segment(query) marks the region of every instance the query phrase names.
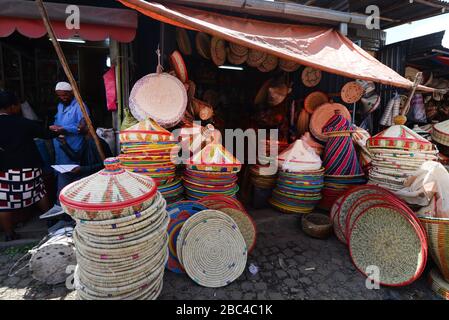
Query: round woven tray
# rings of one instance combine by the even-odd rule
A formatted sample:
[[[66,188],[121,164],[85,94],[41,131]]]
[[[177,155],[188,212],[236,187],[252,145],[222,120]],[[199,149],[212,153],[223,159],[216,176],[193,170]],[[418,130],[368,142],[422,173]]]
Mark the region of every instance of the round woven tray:
[[[427,245],[426,240],[421,228],[417,225],[413,219],[399,209],[392,205],[375,205],[365,210],[355,221],[350,233],[349,242],[349,246],[351,258],[357,269],[367,277],[368,267],[375,266],[379,268],[380,272],[379,284],[389,286],[403,286],[409,284],[418,279],[425,267],[427,256]]]
[[[208,219],[190,229],[183,243],[182,248],[183,263],[186,271],[192,280],[202,286],[215,288],[225,286],[237,279],[242,274],[245,269],[247,258],[247,247],[244,239],[238,228],[234,228],[234,224],[221,219]]]
[[[178,238],[176,246],[177,253],[179,261],[183,267],[182,253],[182,249],[183,243],[190,229],[199,224],[209,219],[221,219],[226,221],[230,223],[234,223],[236,228],[238,229],[238,227],[234,220],[230,216],[220,211],[216,210],[212,210],[204,210],[194,215],[187,220],[182,227],[178,235]]]
[[[251,253],[254,248],[256,244],[257,232],[256,224],[249,214],[242,210],[231,208],[221,208],[220,211],[225,213],[231,217],[238,225],[239,229],[243,236],[247,245],[248,253]]]

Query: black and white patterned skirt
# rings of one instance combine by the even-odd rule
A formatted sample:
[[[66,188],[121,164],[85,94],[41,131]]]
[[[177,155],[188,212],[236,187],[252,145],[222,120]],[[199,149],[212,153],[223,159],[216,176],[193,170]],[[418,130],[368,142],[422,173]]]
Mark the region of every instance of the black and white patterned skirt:
[[[7,171],[0,171],[0,212],[5,211],[11,211],[24,208],[33,205],[42,199],[46,193],[42,177],[42,172],[40,168],[25,169],[11,169]]]

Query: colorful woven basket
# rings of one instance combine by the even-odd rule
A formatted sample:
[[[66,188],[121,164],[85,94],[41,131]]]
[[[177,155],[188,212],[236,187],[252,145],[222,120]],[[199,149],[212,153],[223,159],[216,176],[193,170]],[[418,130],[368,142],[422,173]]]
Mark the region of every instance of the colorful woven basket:
[[[120,161],[116,158],[109,158],[104,161],[105,169],[97,173],[72,183],[65,187],[61,192],[59,197],[61,205],[68,214],[77,219],[102,220],[121,217],[131,215],[137,211],[143,211],[152,204],[156,193],[156,184],[153,179],[125,171],[120,166]]]

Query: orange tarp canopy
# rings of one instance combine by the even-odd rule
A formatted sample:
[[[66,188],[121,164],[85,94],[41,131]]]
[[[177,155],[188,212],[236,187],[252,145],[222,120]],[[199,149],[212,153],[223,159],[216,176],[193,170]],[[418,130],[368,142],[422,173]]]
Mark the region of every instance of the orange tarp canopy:
[[[356,45],[348,38],[332,28],[275,23],[224,15],[212,12],[174,5],[167,5],[139,0],[118,0],[123,4],[159,21],[183,28],[204,32],[247,47],[264,51],[285,59],[294,61],[303,65],[310,66],[331,73],[351,78],[371,81],[403,88],[412,88],[412,82],[402,76],[373,57],[368,53]],[[432,91],[433,89],[421,86],[422,91]]]

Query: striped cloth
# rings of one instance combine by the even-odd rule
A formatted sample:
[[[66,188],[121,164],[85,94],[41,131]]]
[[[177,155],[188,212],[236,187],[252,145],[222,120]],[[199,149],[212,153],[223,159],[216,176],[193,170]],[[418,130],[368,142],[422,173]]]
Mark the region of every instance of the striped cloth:
[[[364,175],[358,159],[353,143],[352,138],[348,132],[346,135],[336,136],[331,135],[328,140],[325,148],[323,165],[325,168],[325,175],[331,175],[351,176],[360,175]],[[323,128],[323,132],[329,133],[338,132],[345,132],[352,131],[352,127],[348,120],[338,114],[336,114],[331,118]]]

